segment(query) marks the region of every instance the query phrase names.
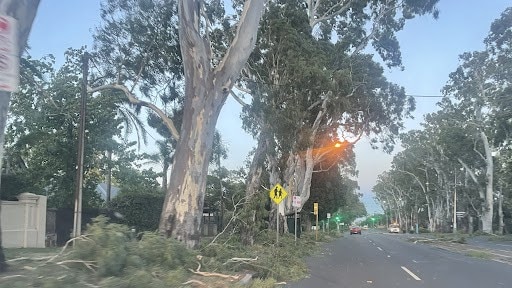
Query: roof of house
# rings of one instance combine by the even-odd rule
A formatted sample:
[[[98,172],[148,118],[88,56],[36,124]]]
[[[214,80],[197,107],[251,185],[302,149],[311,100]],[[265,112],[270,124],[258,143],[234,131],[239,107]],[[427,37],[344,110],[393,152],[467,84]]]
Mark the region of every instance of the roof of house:
[[[97,185],[96,190],[101,196],[102,200],[106,200],[107,190],[107,183],[102,182]],[[111,187],[111,199],[116,197],[120,190],[121,189],[113,185]]]

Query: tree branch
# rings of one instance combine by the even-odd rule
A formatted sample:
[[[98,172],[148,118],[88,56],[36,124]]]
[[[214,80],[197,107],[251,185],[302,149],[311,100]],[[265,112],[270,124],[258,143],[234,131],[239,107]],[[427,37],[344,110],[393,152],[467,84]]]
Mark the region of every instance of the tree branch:
[[[108,85],[103,85],[93,88],[88,87],[88,93],[92,93],[100,91],[109,89],[118,90],[122,91],[128,99],[131,104],[138,105],[149,108],[155,112],[162,120],[175,140],[178,141],[180,137],[179,133],[176,128],[173,121],[159,108],[155,105],[151,103],[137,99],[130,91],[127,87],[121,84],[106,84]]]
[[[319,23],[333,18],[334,17],[344,12],[349,8],[352,3],[353,0],[349,0],[345,3],[337,3],[330,8],[321,16],[315,19],[317,9],[319,5],[320,1],[318,1],[320,0],[316,1],[314,10],[312,16],[310,16],[310,27],[313,28]],[[335,9],[339,8],[340,9],[336,10]]]
[[[246,0],[244,6],[243,11],[240,18],[235,36],[225,55],[214,72],[214,86],[221,85],[223,91],[229,92],[234,84],[236,79],[246,62],[254,48],[257,38],[257,33],[259,26],[259,22],[261,18],[264,7],[264,0]]]
[[[245,103],[239,96],[234,93],[234,91],[230,91],[232,92],[230,93],[235,100],[243,107],[247,107],[249,105]]]

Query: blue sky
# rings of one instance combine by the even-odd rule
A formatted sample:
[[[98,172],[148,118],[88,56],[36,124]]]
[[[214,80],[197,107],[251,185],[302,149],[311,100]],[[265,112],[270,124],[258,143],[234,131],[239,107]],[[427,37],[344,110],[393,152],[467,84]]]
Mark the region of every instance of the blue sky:
[[[417,95],[440,95],[440,91],[447,81],[449,73],[455,70],[458,64],[458,56],[464,52],[482,49],[484,39],[488,32],[491,22],[498,17],[507,7],[512,5],[511,0],[441,0],[438,6],[440,11],[439,19],[435,20],[428,16],[416,18],[406,24],[405,29],[398,34],[405,70],[385,70],[388,79],[405,87],[408,94]],[[99,0],[76,0],[72,1],[56,0],[42,0],[29,38],[30,54],[37,58],[49,54],[55,54],[58,64],[63,63],[63,53],[68,47],[78,48],[85,45],[92,47],[92,31],[99,23]],[[223,164],[231,169],[242,166],[247,154],[255,144],[254,140],[242,130],[239,115],[242,107],[230,98],[223,109],[217,125],[223,136],[224,142],[229,146],[229,158]],[[372,213],[379,209],[372,199],[371,189],[378,175],[389,167],[392,156],[370,149],[367,141],[363,140],[356,145],[357,164],[360,172],[358,180],[367,210]],[[439,98],[417,98],[417,108],[414,114],[415,119],[405,122],[408,129],[418,128],[424,114],[437,110],[435,104]],[[146,149],[153,151],[152,146]]]

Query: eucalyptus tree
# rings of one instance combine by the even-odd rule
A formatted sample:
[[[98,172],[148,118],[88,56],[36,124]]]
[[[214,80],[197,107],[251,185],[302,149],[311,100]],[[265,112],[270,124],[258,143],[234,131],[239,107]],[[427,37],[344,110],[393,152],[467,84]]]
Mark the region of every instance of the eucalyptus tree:
[[[16,0],[0,0],[0,14],[14,18],[17,22],[17,39],[14,39],[17,49],[14,53],[15,57],[20,57],[26,46],[27,41],[32,25],[32,23],[36,15],[39,3],[39,0],[24,0],[20,1]],[[5,91],[2,87],[0,90],[0,171],[1,171],[4,152],[4,141],[6,124],[10,98],[11,97],[10,92]],[[0,228],[0,272],[4,272],[7,267],[2,245],[2,234]]]
[[[222,1],[177,1],[165,0],[159,1],[111,0],[105,2],[102,9],[103,27],[98,34],[99,51],[102,59],[109,59],[106,71],[110,72],[109,79],[88,91],[93,92],[108,89],[117,89],[123,91],[130,101],[136,105],[146,107],[154,111],[162,120],[178,143],[176,147],[173,172],[171,176],[160,224],[160,232],[185,242],[190,247],[195,247],[199,242],[201,220],[207,174],[208,160],[212,149],[214,129],[221,109],[232,87],[254,46],[258,25],[264,6],[264,1],[258,0],[246,1],[239,13],[233,16],[225,15]],[[156,105],[150,101],[141,100],[135,96],[136,92],[149,98],[177,87],[179,79],[184,81],[183,119],[180,133],[176,128],[175,123]],[[238,8],[243,6],[235,1]]]
[[[384,1],[328,1],[308,2],[306,9],[296,0],[270,2],[263,19],[257,47],[241,80],[241,85],[250,90],[253,97],[245,123],[246,127],[258,140],[258,148],[268,152],[254,155],[266,155],[271,171],[271,183],[283,182],[286,190],[302,197],[304,203],[308,200],[313,172],[322,170],[334,164],[349,163],[353,144],[364,135],[377,135],[373,140],[374,145],[380,141],[387,149],[391,149],[393,138],[401,128],[402,120],[414,107],[413,100],[406,97],[403,88],[386,81],[382,74],[382,68],[368,55],[360,54],[361,50],[371,43],[389,66],[397,66],[401,64],[400,54],[394,33],[402,28],[405,20],[416,14],[435,13],[434,5],[438,1],[430,1],[420,8],[414,3],[403,3]],[[286,199],[283,214],[291,210],[291,199]],[[247,196],[254,195],[256,185],[248,185]],[[257,177],[258,166],[253,164],[250,177]],[[338,138],[342,138],[341,147],[334,149]],[[264,163],[254,157],[254,163]]]
[[[503,218],[503,204],[510,203],[511,195],[507,193],[508,183],[511,176],[507,167],[510,159],[509,155],[511,143],[512,129],[512,36],[510,32],[510,24],[512,21],[512,7],[508,7],[491,25],[489,34],[485,40],[486,48],[489,57],[488,61],[492,62],[495,68],[495,72],[493,78],[498,89],[492,96],[493,107],[490,116],[490,120],[495,130],[493,141],[498,151],[497,158],[499,166],[497,168],[499,178],[497,182],[498,200],[498,210],[499,220],[498,231],[503,232],[504,221]],[[504,208],[511,212],[510,206]],[[504,194],[506,198],[504,202]]]
[[[478,181],[478,177],[477,169],[472,169],[468,163],[462,159],[457,159],[469,173],[475,185],[482,185],[482,189],[480,192],[480,197],[483,202],[481,209],[481,220],[483,232],[492,233],[494,197],[494,162],[492,153],[496,145],[492,142],[494,131],[489,126],[489,116],[488,111],[492,110],[492,104],[491,97],[496,91],[496,85],[492,78],[494,66],[487,61],[488,57],[488,52],[479,52],[465,53],[460,56],[462,63],[457,70],[450,75],[450,79],[444,90],[445,95],[454,96],[457,102],[455,106],[462,112],[466,119],[466,124],[472,131],[474,162],[482,162],[481,168],[485,174],[485,178],[482,182]]]

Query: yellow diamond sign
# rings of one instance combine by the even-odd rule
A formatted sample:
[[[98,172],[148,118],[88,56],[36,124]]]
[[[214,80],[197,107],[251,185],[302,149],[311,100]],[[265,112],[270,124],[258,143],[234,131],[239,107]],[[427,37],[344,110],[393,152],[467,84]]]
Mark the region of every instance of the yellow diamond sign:
[[[278,204],[284,199],[285,199],[288,193],[287,192],[280,184],[277,184],[270,190],[269,195],[272,201]]]

